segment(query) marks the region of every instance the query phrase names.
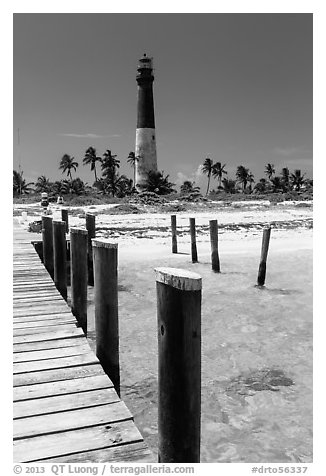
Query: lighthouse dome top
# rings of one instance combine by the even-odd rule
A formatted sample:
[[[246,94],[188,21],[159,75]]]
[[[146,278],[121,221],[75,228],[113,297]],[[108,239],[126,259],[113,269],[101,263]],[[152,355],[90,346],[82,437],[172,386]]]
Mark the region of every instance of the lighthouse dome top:
[[[146,53],[144,53],[143,57],[139,59],[138,68],[136,69],[152,69],[153,67],[153,58],[146,55]]]

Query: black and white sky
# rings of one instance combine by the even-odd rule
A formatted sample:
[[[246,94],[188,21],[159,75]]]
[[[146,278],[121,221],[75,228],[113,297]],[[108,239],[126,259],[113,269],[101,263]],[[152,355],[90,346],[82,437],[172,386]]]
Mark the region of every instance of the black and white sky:
[[[313,136],[313,13],[125,13],[121,14],[107,13],[15,13],[13,26],[13,165],[16,170],[20,163],[27,181],[34,181],[42,174],[55,181],[63,176],[57,167],[64,153],[74,156],[80,165],[76,174],[90,184],[94,175],[81,163],[88,146],[94,146],[100,156],[109,148],[121,161],[120,171],[132,177],[132,171],[126,159],[135,146],[137,86],[135,81],[137,61],[145,52],[154,58],[155,75],[154,88],[158,165],[178,185],[189,179],[203,185],[206,179],[201,175],[199,167],[207,156],[226,165],[229,177],[234,178],[237,165],[243,165],[249,168],[257,181],[263,176],[266,163],[273,163],[278,174],[287,165],[291,171],[298,169],[312,177]],[[18,128],[21,142],[18,147]]]

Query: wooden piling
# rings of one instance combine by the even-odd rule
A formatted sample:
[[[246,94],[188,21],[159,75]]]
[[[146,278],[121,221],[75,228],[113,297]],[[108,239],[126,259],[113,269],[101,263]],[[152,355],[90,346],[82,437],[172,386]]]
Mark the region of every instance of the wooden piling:
[[[94,271],[95,301],[95,314],[96,354],[99,359],[104,370],[111,380],[118,394],[120,395],[119,343],[118,306],[118,287],[117,264],[118,245],[105,239],[92,239]]]
[[[86,227],[88,234],[88,244],[87,248],[88,258],[88,284],[92,286],[94,285],[94,277],[93,260],[92,243],[92,239],[95,238],[96,234],[96,225],[95,221],[96,217],[93,213],[86,213]]]
[[[196,235],[195,222],[195,218],[189,218],[190,225],[191,245],[191,250],[192,262],[194,263],[198,262],[197,250],[196,243]]]
[[[212,270],[219,273],[220,271],[220,265],[218,249],[218,224],[217,220],[211,220],[209,221],[210,231],[211,253]]]
[[[42,216],[42,232],[43,254],[43,262],[45,267],[53,280],[54,277],[54,269],[53,246],[53,231],[52,218],[48,216]]]
[[[70,255],[71,277],[71,295],[72,311],[85,334],[87,335],[87,286],[88,280],[87,257],[87,230],[78,228],[70,228]]]
[[[269,246],[270,237],[271,231],[271,227],[269,227],[264,229],[263,233],[262,242],[261,255],[258,274],[257,283],[259,286],[263,286],[265,284],[266,270],[266,265]]]
[[[193,463],[200,462],[200,432],[201,380],[201,293],[202,283],[201,278],[198,274],[183,270],[172,268],[156,268],[158,335],[158,432],[159,436],[158,453],[160,463]]]
[[[61,221],[53,221],[53,245],[54,267],[54,281],[57,288],[65,300],[67,300],[67,271],[66,267],[67,260],[65,228],[65,222]]]
[[[65,228],[67,234],[69,231],[69,220],[68,209],[63,209],[65,208],[61,209],[61,218],[65,223]]]
[[[177,239],[176,220],[176,215],[171,215],[171,221],[172,239],[172,253],[177,253]]]

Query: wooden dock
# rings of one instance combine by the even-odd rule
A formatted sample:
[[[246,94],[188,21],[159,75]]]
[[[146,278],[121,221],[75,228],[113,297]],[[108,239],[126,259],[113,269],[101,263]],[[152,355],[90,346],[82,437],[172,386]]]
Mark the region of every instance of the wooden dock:
[[[14,224],[13,266],[13,277],[14,355],[13,362],[14,403],[13,407],[14,419],[14,462],[154,462],[153,458],[133,420],[131,413],[115,391],[112,383],[103,370],[98,360],[90,348],[83,332],[77,325],[69,307],[59,293],[31,243],[31,234],[21,228],[17,221]]]

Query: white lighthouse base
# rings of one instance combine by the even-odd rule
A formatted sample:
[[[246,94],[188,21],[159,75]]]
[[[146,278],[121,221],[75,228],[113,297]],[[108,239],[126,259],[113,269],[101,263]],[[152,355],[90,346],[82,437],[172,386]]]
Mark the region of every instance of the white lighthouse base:
[[[148,174],[149,171],[157,171],[156,139],[155,128],[136,128],[136,136],[135,155],[138,159],[135,164],[136,170],[135,176],[136,178],[136,182],[135,186],[138,191],[142,191],[144,189],[147,182]]]

